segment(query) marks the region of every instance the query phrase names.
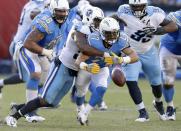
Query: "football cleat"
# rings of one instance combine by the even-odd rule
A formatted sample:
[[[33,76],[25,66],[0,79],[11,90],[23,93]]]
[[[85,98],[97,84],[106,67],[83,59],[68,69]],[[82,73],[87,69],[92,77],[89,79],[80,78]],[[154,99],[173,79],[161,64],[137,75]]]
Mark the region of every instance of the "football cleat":
[[[5,118],[5,122],[8,126],[13,127],[17,127],[17,121],[14,117],[10,116],[8,116]]]
[[[139,117],[134,121],[139,122],[145,122],[149,121],[149,117],[147,112],[145,108],[140,110],[139,111]]]
[[[170,120],[175,121],[176,119],[176,108],[175,110],[172,106],[168,106],[167,109],[166,114],[167,120]]]
[[[166,116],[164,111],[163,102],[156,102],[154,99],[153,104],[154,108],[155,108],[157,113],[159,116],[160,120],[164,120],[163,121],[167,120]]]
[[[32,123],[41,122],[45,120],[45,118],[41,116],[37,115],[39,114],[34,113],[30,113],[30,114],[25,115],[26,121]]]
[[[98,105],[99,110],[104,111],[108,109],[108,108],[105,102],[103,101],[99,104]]]
[[[78,121],[81,125],[88,125],[88,114],[86,114],[81,111],[79,112],[78,113],[77,119]]]

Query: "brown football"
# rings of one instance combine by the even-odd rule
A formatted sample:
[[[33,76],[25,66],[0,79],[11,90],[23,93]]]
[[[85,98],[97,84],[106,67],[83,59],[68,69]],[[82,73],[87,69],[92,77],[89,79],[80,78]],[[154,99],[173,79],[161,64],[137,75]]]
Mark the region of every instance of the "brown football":
[[[126,81],[126,79],[122,70],[120,67],[114,67],[111,74],[112,79],[115,84],[120,87],[123,87]]]

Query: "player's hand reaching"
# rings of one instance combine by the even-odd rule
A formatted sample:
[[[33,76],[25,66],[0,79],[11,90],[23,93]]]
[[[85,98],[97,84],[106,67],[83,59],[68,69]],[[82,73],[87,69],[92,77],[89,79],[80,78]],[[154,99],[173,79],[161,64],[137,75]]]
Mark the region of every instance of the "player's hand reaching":
[[[116,55],[115,53],[111,52],[111,55],[110,56],[106,56],[104,57],[104,61],[106,64],[106,65],[110,66],[108,65],[118,64],[122,64],[123,62],[123,58]]]
[[[85,62],[81,62],[80,65],[80,69],[86,70],[87,71],[93,74],[96,74],[100,72],[100,67],[97,63],[87,64]]]
[[[145,33],[145,34],[150,35],[154,35],[154,32],[157,30],[155,29],[157,28],[153,27],[149,26],[151,27],[144,27],[143,30]]]

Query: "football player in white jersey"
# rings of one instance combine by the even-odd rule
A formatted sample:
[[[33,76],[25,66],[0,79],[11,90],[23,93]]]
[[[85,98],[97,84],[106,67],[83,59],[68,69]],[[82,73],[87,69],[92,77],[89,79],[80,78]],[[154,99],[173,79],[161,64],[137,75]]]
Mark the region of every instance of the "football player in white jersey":
[[[29,29],[32,21],[35,16],[41,12],[44,8],[44,0],[30,0],[23,8],[18,26],[18,28],[15,36],[14,36],[13,40],[10,45],[9,50],[10,53],[12,57],[16,55],[14,53],[15,51],[15,47],[19,41],[23,41],[25,39],[27,32]],[[23,82],[21,76],[22,76],[21,73],[23,72],[19,72],[19,74],[14,74],[11,76],[7,78],[3,79],[0,80],[0,99],[2,96],[1,88],[2,89],[4,85],[13,84],[17,84]],[[16,60],[14,60],[15,63],[19,71],[20,71],[19,62]]]
[[[157,7],[152,6],[148,6],[148,0],[129,0],[129,4],[121,5],[117,11],[117,15],[118,19],[124,20],[127,25],[124,29],[127,34],[130,38],[130,44],[132,48],[136,51],[139,56],[139,61],[133,64],[126,65],[123,69],[125,73],[126,77],[126,83],[128,87],[131,96],[139,112],[139,117],[134,121],[143,122],[148,121],[149,117],[145,107],[142,99],[142,95],[138,85],[139,72],[141,68],[146,75],[152,88],[152,92],[154,96],[155,100],[154,99],[153,104],[161,120],[166,120],[162,101],[161,97],[162,97],[161,74],[159,61],[157,49],[154,44],[154,35],[160,35],[168,32],[172,32],[178,29],[177,25],[173,22],[170,21],[165,18],[165,14],[163,10]]]

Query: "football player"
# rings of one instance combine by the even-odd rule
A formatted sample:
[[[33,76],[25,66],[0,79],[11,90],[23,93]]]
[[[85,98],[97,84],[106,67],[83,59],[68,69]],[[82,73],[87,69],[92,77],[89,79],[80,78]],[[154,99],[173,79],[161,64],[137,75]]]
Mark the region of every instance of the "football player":
[[[25,70],[27,71],[28,77],[26,80],[27,94],[27,101],[31,101],[32,100],[38,96],[37,93],[38,85],[40,80],[42,68],[41,64],[42,65],[49,65],[49,60],[51,60],[53,56],[53,49],[52,49],[57,42],[61,39],[64,34],[63,34],[66,29],[67,26],[66,21],[67,15],[68,17],[69,4],[67,0],[55,1],[57,0],[52,0],[50,4],[50,7],[37,16],[33,21],[31,27],[31,29],[28,34],[24,42],[23,46],[20,50],[20,61],[21,61],[23,65]],[[6,122],[7,120],[7,125],[11,125],[11,121],[12,119],[7,117]],[[33,117],[30,117],[29,121],[33,121]],[[20,109],[23,105],[22,103],[22,105],[18,107]],[[12,125],[15,126],[15,124]]]
[[[180,54],[181,46],[181,11],[175,11],[177,12],[172,12],[166,17],[176,23],[179,27],[179,30],[175,32],[171,33],[169,33],[161,37],[160,50],[160,58],[161,68],[163,75],[163,94],[165,98],[167,105],[166,115],[168,120],[176,120],[175,111],[173,102],[174,92],[174,84],[177,67],[178,62],[180,65],[181,63],[181,52]]]
[[[18,26],[18,28],[16,34],[13,39],[13,40],[10,45],[9,50],[10,53],[12,57],[13,58],[15,50],[15,47],[19,41],[24,41],[24,40],[29,29],[31,25],[31,23],[34,17],[42,11],[43,11],[44,7],[44,1],[42,0],[30,0],[23,8],[20,19]],[[15,60],[17,58],[14,58],[14,63],[15,61],[16,67],[17,67],[19,71],[19,76],[18,74],[14,74],[11,76],[7,78],[3,79],[0,80],[0,98],[2,98],[2,94],[1,89],[2,89],[4,85],[12,84],[16,84],[21,83],[23,82],[22,77],[23,72],[22,74],[20,67],[20,64],[18,60]]]
[[[127,64],[123,69],[125,73],[126,77],[126,83],[128,87],[130,95],[136,105],[137,109],[139,112],[139,117],[134,121],[143,122],[148,121],[149,117],[142,99],[142,95],[138,85],[139,72],[141,68],[148,78],[150,84],[152,88],[152,92],[155,98],[153,104],[161,120],[166,120],[162,99],[161,100],[162,94],[162,90],[161,73],[157,49],[154,44],[154,35],[160,35],[169,32],[173,32],[178,29],[177,25],[173,22],[165,18],[165,14],[163,10],[157,7],[153,6],[148,6],[148,0],[129,0],[129,4],[122,5],[118,8],[117,15],[118,19],[124,20],[127,26],[124,27],[125,32],[127,33],[130,38],[130,44],[132,48],[136,51],[139,56],[139,61],[133,64]]]
[[[109,69],[106,65],[120,64],[124,63],[125,64],[133,63],[137,61],[138,60],[138,56],[136,55],[135,51],[130,48],[129,42],[128,38],[126,34],[122,32],[120,32],[120,27],[118,22],[114,19],[110,17],[105,17],[101,22],[99,27],[99,31],[91,33],[88,37],[88,41],[91,46],[101,51],[106,52],[110,52],[114,55],[113,56],[104,60],[100,57],[90,57],[84,62],[89,63],[91,63],[96,62],[101,68],[98,74],[92,74],[84,70],[80,70],[78,76],[76,83],[77,91],[77,92],[80,96],[84,96],[89,85],[91,81],[95,84],[96,88],[96,89],[91,95],[89,102],[84,109],[81,109],[77,117],[81,125],[82,125],[86,124],[88,120],[88,116],[90,112],[97,103],[102,100],[104,94],[107,89],[109,73]],[[122,52],[127,56],[123,57],[116,56]],[[86,63],[82,62],[81,61],[80,66],[80,67],[84,65]]]

